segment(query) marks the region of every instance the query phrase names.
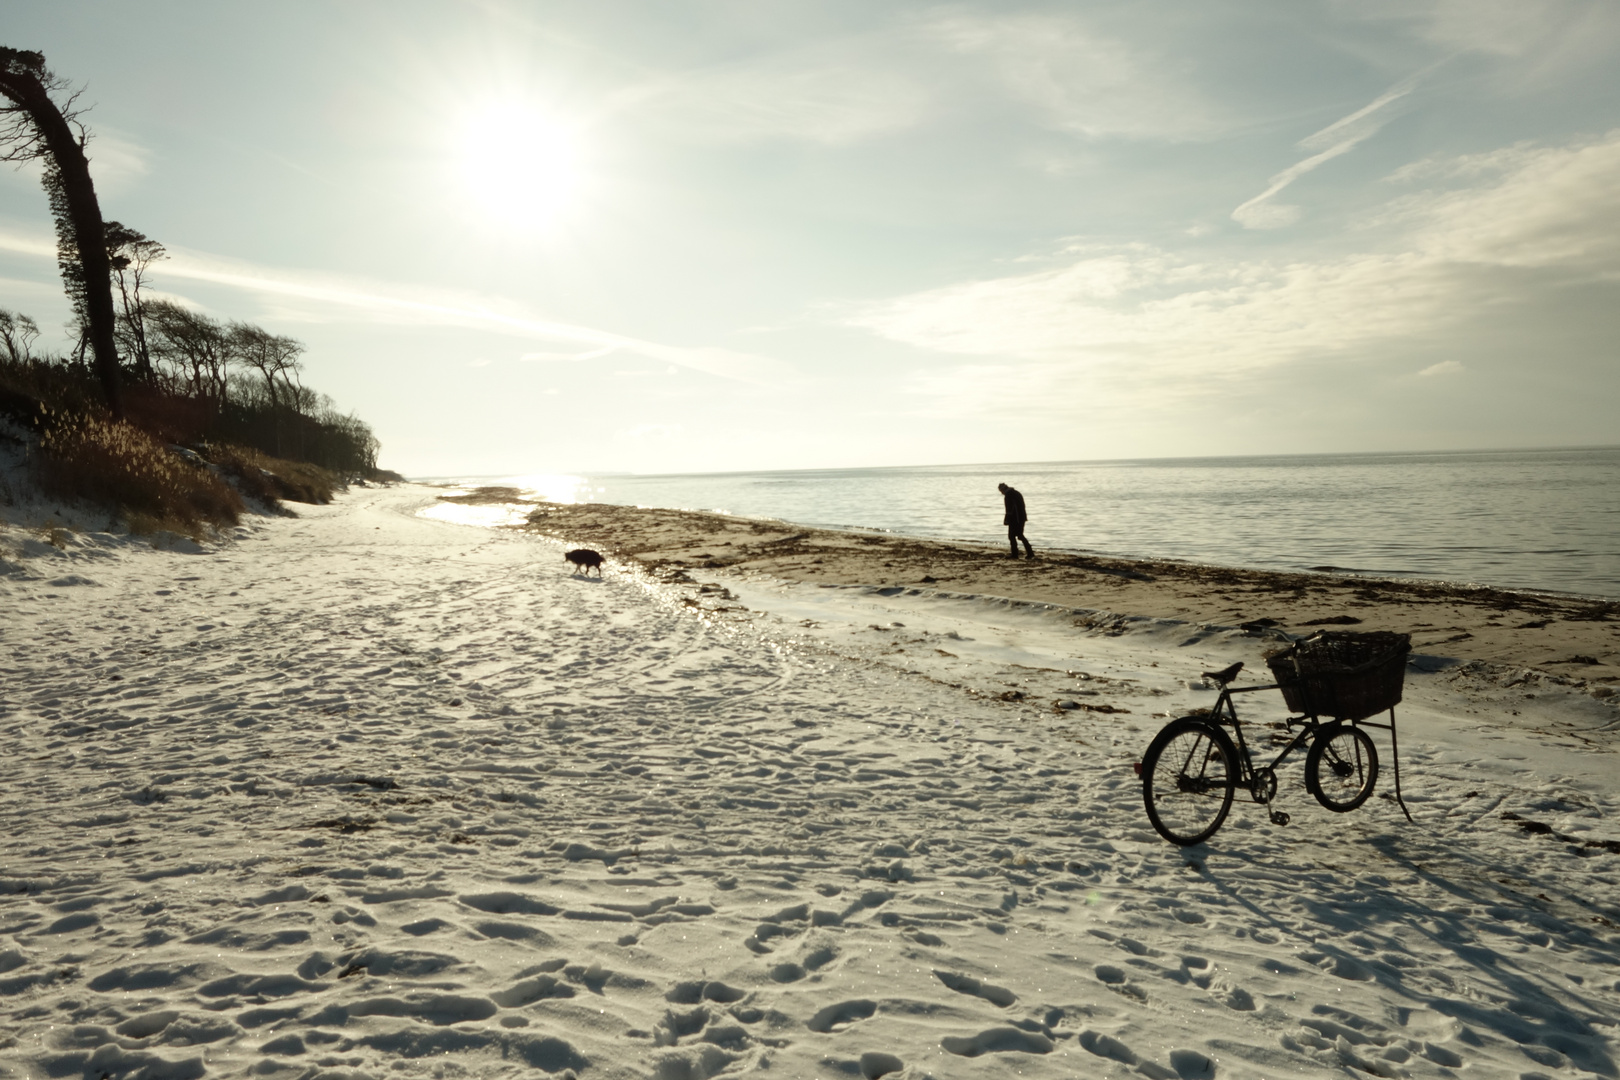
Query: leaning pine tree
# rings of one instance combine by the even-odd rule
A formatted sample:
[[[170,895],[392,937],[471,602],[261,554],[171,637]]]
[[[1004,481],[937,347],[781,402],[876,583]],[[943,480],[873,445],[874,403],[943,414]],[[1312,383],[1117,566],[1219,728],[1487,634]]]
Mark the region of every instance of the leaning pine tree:
[[[59,263],[70,302],[87,331],[93,366],[113,415],[123,414],[106,232],[84,150],[89,138],[73,107],[76,93],[67,93],[59,106],[51,95],[67,91],[67,83],[47,70],[42,53],[0,47],[0,161],[17,162],[44,159],[44,184],[56,224]]]

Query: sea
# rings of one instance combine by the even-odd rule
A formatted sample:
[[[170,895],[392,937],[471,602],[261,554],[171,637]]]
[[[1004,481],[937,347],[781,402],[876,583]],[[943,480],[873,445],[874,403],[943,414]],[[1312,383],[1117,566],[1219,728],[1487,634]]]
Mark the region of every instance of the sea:
[[[812,526],[874,530],[916,537],[1006,543],[998,482],[1022,491],[1030,514],[1025,533],[1038,552],[1180,559],[1204,564],[1422,579],[1620,599],[1620,448],[1265,456],[1055,462],[660,475],[570,474],[442,478],[464,483],[511,483],[555,500],[705,510]]]

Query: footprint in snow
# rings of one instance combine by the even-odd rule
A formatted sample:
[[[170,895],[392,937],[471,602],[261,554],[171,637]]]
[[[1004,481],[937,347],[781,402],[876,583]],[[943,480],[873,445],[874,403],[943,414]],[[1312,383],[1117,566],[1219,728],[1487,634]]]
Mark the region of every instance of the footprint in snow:
[[[309,1018],[309,1026],[343,1026],[352,1017],[378,1016],[405,1017],[419,1020],[436,1027],[491,1018],[499,1009],[490,998],[465,995],[418,992],[410,992],[398,997],[388,996],[356,1000],[343,1005],[331,1004]]]
[[[765,943],[779,936],[789,936],[795,932],[776,923],[767,922],[759,925],[751,936],[744,941],[744,946],[752,952],[759,955],[767,955],[775,950]]]
[[[1094,970],[1097,977],[1108,989],[1137,1001],[1146,1001],[1147,996],[1142,990],[1130,983],[1128,974],[1122,969],[1112,964],[1097,965]]]
[[[877,1007],[875,1002],[865,999],[858,999],[827,1006],[816,1013],[806,1024],[810,1030],[825,1034],[840,1030],[861,1020],[869,1018],[875,1014]]]
[[[741,1000],[748,995],[746,991],[728,985],[722,982],[712,981],[688,981],[679,983],[666,993],[665,999],[675,1004],[697,1004],[703,1001],[711,1001],[723,1004],[730,1004]]]
[[[1079,1038],[1080,1044],[1088,1051],[1095,1055],[1117,1061],[1127,1065],[1134,1065],[1139,1061],[1138,1056],[1124,1043],[1110,1036],[1089,1029],[1082,1032]]]
[[[838,950],[830,944],[824,944],[811,950],[805,955],[803,963],[806,968],[813,971],[819,970],[832,962],[838,955]]]
[[[502,892],[462,895],[457,898],[461,903],[475,909],[493,914],[533,914],[549,916],[560,914],[560,909],[536,898],[513,892]]]
[[[544,940],[534,943],[545,945],[555,945],[555,938],[534,927],[523,924],[494,920],[475,922],[472,928],[485,937],[512,940],[529,940],[539,938]]]
[[[1048,1054],[1055,1048],[1052,1040],[1043,1034],[1012,1027],[997,1027],[966,1037],[946,1036],[941,1042],[941,1047],[950,1053],[966,1057],[977,1057],[987,1053],[1016,1053]]]
[[[159,1033],[175,1021],[180,1015],[177,1010],[161,1010],[135,1016],[119,1024],[115,1029],[117,1033],[128,1038],[143,1039]]]
[[[1253,1011],[1257,1008],[1254,999],[1248,991],[1240,987],[1232,987],[1221,1000],[1229,1007],[1237,1011]]]
[[[700,1005],[695,1008],[685,1011],[667,1010],[663,1019],[654,1029],[654,1044],[661,1046],[672,1046],[677,1044],[680,1038],[695,1035],[700,1032],[708,1025],[711,1018],[710,1010],[704,1006]]]
[[[861,1076],[866,1080],[876,1080],[889,1074],[899,1072],[904,1069],[904,1062],[895,1055],[882,1052],[869,1052],[861,1055],[858,1064]]]
[[[1169,1059],[1171,1067],[1180,1080],[1212,1080],[1216,1075],[1215,1061],[1199,1051],[1188,1049],[1179,1049],[1171,1052]]]
[[[550,975],[542,974],[531,978],[521,980],[506,990],[493,993],[490,998],[503,1008],[518,1008],[540,1000],[558,998],[571,998],[575,996],[574,989]]]
[[[1017,995],[1009,990],[983,982],[976,978],[935,969],[933,973],[944,985],[956,992],[981,998],[1003,1008],[1010,1006],[1017,1001]]]
[[[1126,937],[1121,937],[1116,940],[1118,947],[1135,955],[1155,957],[1164,955],[1161,951],[1154,949],[1135,939]]]

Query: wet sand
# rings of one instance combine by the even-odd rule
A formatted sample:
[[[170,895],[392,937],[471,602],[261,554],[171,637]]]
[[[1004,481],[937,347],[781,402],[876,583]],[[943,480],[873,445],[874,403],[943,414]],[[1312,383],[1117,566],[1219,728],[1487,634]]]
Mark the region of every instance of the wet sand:
[[[995,596],[1103,613],[1148,616],[1227,626],[1273,627],[1299,635],[1320,627],[1411,633],[1415,652],[1540,670],[1579,682],[1606,683],[1620,680],[1620,601],[1463,586],[1424,580],[1400,580],[1220,567],[1170,560],[1132,560],[1085,555],[1041,554],[1033,561],[1009,559],[1005,550],[970,543],[929,541],[885,534],[801,528],[777,522],[710,513],[609,505],[544,503],[531,512],[527,529],[618,558],[634,560],[655,572],[717,570],[823,584],[891,586]],[[516,499],[513,489],[485,489],[464,498],[470,502]]]

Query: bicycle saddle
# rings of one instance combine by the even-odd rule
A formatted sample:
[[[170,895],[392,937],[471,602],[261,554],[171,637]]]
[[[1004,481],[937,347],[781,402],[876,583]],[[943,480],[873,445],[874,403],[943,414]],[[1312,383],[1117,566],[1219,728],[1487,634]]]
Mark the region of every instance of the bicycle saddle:
[[[1202,677],[1215,681],[1223,687],[1233,681],[1244,666],[1244,662],[1239,661],[1226,668],[1216,672],[1204,672]]]

